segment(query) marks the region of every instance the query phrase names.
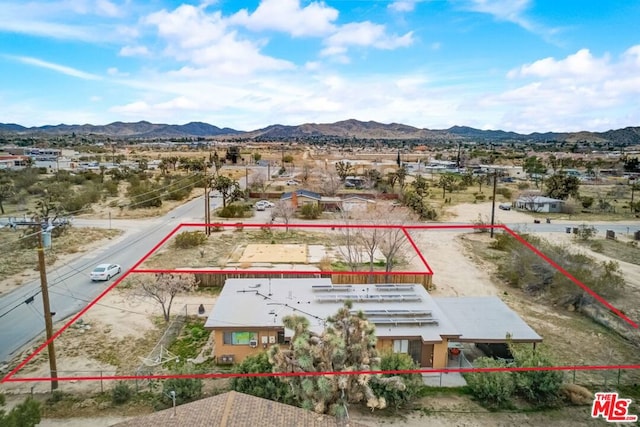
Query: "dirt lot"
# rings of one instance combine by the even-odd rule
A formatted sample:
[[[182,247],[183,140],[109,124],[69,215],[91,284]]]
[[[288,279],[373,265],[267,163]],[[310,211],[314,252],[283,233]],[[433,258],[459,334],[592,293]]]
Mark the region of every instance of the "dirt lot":
[[[72,227],[61,236],[52,238],[52,248],[45,251],[45,258],[47,265],[54,268],[65,263],[76,256],[81,252],[88,252],[110,241],[114,241],[123,234],[122,230],[85,227],[76,229]],[[0,295],[10,291],[24,283],[37,279],[39,275],[37,269],[37,249],[10,249],[11,256],[3,256],[0,260]],[[2,229],[0,233],[0,246],[15,241],[20,238],[21,233]]]

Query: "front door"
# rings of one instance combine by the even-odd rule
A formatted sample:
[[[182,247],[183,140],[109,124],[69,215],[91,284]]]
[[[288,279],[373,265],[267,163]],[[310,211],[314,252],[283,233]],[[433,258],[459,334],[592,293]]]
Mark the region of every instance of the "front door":
[[[412,358],[417,365],[420,366],[422,357],[422,341],[420,340],[410,340],[408,344],[408,353]]]

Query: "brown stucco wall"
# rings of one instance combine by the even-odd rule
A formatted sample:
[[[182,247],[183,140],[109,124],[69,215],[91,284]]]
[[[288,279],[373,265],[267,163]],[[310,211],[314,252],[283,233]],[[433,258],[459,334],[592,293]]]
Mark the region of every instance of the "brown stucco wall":
[[[437,343],[433,345],[433,368],[440,369],[447,367],[448,357],[448,339],[443,339],[442,343]]]
[[[273,344],[266,344],[266,347],[262,342],[262,338],[267,336],[267,342],[269,342],[269,337],[272,337],[277,344],[277,329],[264,329],[247,327],[247,328],[238,329],[214,330],[214,354],[218,360],[223,355],[234,355],[235,363],[239,363],[245,358],[250,355],[257,354],[270,348]],[[239,332],[237,331],[248,332],[258,332],[258,343],[257,347],[253,348],[248,345],[240,345],[224,344],[224,332]]]

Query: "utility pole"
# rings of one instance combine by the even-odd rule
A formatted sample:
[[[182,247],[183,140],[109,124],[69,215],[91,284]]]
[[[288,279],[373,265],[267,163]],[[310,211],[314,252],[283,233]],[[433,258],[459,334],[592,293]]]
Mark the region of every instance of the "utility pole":
[[[38,263],[43,304],[43,310],[45,319],[46,333],[48,344],[48,356],[52,381],[51,386],[52,391],[58,388],[57,373],[57,368],[54,344],[52,339],[53,334],[52,315],[50,305],[46,272],[46,268],[42,234],[42,226],[38,217],[37,219],[38,235]]]
[[[492,203],[491,218],[491,222],[490,237],[493,238],[494,236],[494,231],[495,209],[497,178],[497,169],[494,169],[493,180],[493,188]]]
[[[205,216],[204,221],[205,219],[205,232],[206,236],[210,236],[211,233],[209,225],[210,221],[210,194],[209,181],[208,176],[205,168],[204,186],[204,190]]]

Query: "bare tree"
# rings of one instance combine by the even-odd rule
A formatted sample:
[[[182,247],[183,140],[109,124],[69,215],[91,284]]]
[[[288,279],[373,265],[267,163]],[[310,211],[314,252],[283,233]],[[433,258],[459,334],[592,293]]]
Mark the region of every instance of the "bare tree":
[[[363,262],[363,253],[361,229],[351,228],[349,225],[348,215],[345,211],[341,211],[341,215],[344,222],[347,227],[338,227],[341,237],[340,245],[338,247],[338,252],[349,267],[351,271],[359,271]]]
[[[380,234],[375,236],[379,242],[378,247],[385,258],[386,262],[385,271],[388,273],[392,271],[397,260],[407,256],[410,244],[403,230],[400,226],[409,223],[413,222],[417,219],[414,214],[407,210],[395,210],[391,213],[391,208],[385,208],[389,211],[385,212],[384,206],[378,216],[383,221],[385,225],[392,225],[397,226],[392,228],[382,228]]]
[[[262,194],[266,192],[267,184],[266,175],[261,172],[250,175],[248,186],[251,190],[260,192]]]
[[[177,294],[181,292],[188,292],[194,290],[196,286],[195,276],[191,274],[158,273],[151,277],[145,277],[139,281],[139,290],[143,296],[150,297],[161,305],[165,322],[169,322],[171,307],[174,299]]]
[[[335,196],[340,188],[342,183],[336,173],[326,172],[328,173],[323,174],[322,179],[322,187],[319,192],[327,196]]]
[[[275,205],[272,211],[272,221],[279,217],[284,223],[286,227],[284,231],[288,231],[288,225],[292,218],[293,220],[297,208],[293,205],[291,200],[279,200]]]

